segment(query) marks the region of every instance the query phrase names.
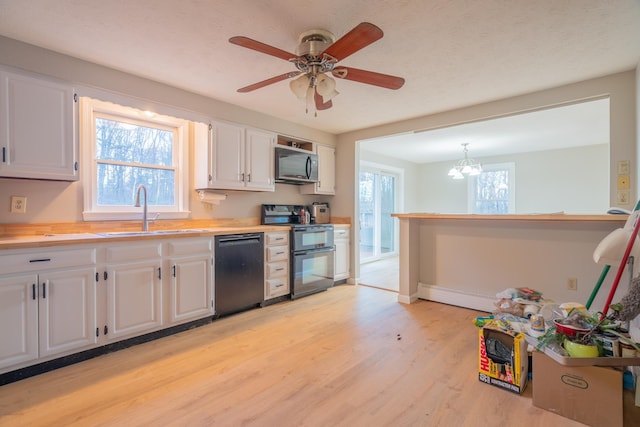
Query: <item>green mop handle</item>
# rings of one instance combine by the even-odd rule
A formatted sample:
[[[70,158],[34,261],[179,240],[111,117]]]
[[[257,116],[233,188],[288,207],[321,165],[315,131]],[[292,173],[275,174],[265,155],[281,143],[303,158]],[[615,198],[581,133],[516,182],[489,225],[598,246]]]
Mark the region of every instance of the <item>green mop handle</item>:
[[[593,302],[605,278],[609,271],[611,266],[609,265],[605,265],[599,278],[586,304],[586,309],[588,310]]]

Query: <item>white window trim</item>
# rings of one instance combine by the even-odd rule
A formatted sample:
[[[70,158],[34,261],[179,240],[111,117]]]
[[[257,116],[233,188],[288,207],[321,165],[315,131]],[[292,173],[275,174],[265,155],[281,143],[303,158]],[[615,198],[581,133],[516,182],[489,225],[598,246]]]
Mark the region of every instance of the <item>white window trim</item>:
[[[189,121],[172,117],[160,115],[155,115],[148,117],[144,111],[111,103],[83,97],[80,101],[80,118],[79,122],[83,164],[82,179],[84,190],[84,201],[83,220],[88,221],[121,220],[137,220],[142,218],[142,208],[135,207],[132,199],[131,206],[98,206],[96,190],[97,182],[97,163],[95,159],[95,150],[96,146],[95,137],[95,112],[112,115],[154,123],[159,125],[177,128],[178,140],[174,147],[177,160],[176,171],[176,207],[155,206],[149,205],[148,210],[148,217],[162,219],[184,219],[190,216],[188,191],[189,179],[188,150],[190,134],[189,129]]]
[[[513,214],[516,212],[515,185],[515,162],[507,162],[503,163],[482,164],[483,171],[501,170],[508,169],[509,173],[509,214]],[[470,176],[468,180],[467,189],[467,211],[469,214],[473,214],[473,209],[475,202],[475,188],[477,180],[475,176]]]

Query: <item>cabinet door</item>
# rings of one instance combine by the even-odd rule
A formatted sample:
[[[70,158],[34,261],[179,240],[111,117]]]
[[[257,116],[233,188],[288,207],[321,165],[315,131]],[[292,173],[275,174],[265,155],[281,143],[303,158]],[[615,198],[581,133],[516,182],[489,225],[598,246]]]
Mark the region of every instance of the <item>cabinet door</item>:
[[[39,339],[40,357],[90,346],[96,343],[95,290],[96,286],[95,275],[95,267],[43,274],[39,275]]]
[[[211,270],[212,260],[210,255],[201,255],[201,256],[170,260],[171,271],[170,300],[170,322],[175,323],[179,323],[190,320],[206,317],[213,314],[213,309],[211,293]]]
[[[38,323],[37,274],[28,274],[9,278],[0,279],[0,373],[6,367],[38,359]]]
[[[231,189],[240,189],[244,188],[245,171],[244,164],[245,154],[244,131],[244,127],[234,125],[225,123],[214,123],[212,128],[211,175],[212,179],[210,185],[211,188]]]
[[[349,230],[347,229],[336,227],[334,231],[335,239],[334,238],[335,251],[334,274],[334,280],[340,280],[349,278],[350,258],[350,245]]]
[[[0,71],[0,127],[3,131],[0,140],[2,148],[0,168],[0,176],[9,177],[74,181],[78,179],[77,162],[78,147],[75,127],[76,115],[76,104],[72,87],[56,82],[24,75]]]
[[[335,194],[335,148],[327,146],[319,145],[318,144],[317,149],[319,168],[319,180],[317,184],[317,194]]]
[[[316,152],[318,156],[318,183],[302,185],[299,191],[303,194],[314,194],[335,195],[335,148],[333,147],[316,144]]]
[[[107,326],[106,339],[111,341],[141,334],[155,330],[162,326],[161,268],[160,261],[153,261],[136,263],[127,265],[113,265],[107,268]]]
[[[276,136],[270,133],[247,128],[246,135],[246,171],[245,182],[247,189],[270,191],[275,191],[274,166],[274,149]]]

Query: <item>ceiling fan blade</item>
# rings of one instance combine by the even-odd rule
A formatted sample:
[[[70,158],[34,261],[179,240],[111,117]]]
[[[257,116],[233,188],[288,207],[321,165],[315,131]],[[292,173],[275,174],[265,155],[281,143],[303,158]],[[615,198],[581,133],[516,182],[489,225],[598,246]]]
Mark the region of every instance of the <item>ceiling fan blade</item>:
[[[231,43],[263,53],[283,59],[287,61],[298,57],[296,55],[272,46],[266,44],[252,39],[247,37],[241,36],[230,37],[229,42]]]
[[[371,23],[363,22],[358,25],[327,48],[323,53],[327,54],[340,61],[361,49],[367,46],[383,37],[383,33],[381,29]]]
[[[317,90],[314,90],[314,97],[316,108],[319,111],[328,109],[332,107],[332,101],[330,100],[325,103],[324,104],[322,96],[318,94]]]
[[[257,83],[238,89],[237,92],[244,93],[252,91],[286,79],[294,77],[300,74],[300,71],[296,71],[294,72],[290,72],[277,76],[273,77]]]
[[[396,90],[402,87],[405,82],[404,78],[394,76],[348,67],[338,67],[331,71],[333,76],[339,78],[377,86],[390,89]]]

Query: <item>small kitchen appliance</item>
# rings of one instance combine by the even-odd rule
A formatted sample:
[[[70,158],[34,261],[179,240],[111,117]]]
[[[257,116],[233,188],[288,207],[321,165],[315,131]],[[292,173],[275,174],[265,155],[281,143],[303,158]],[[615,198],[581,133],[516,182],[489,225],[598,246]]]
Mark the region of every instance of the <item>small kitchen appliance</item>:
[[[329,204],[327,203],[314,202],[310,207],[311,213],[310,213],[312,221],[317,224],[326,224],[330,223],[331,219]]]

